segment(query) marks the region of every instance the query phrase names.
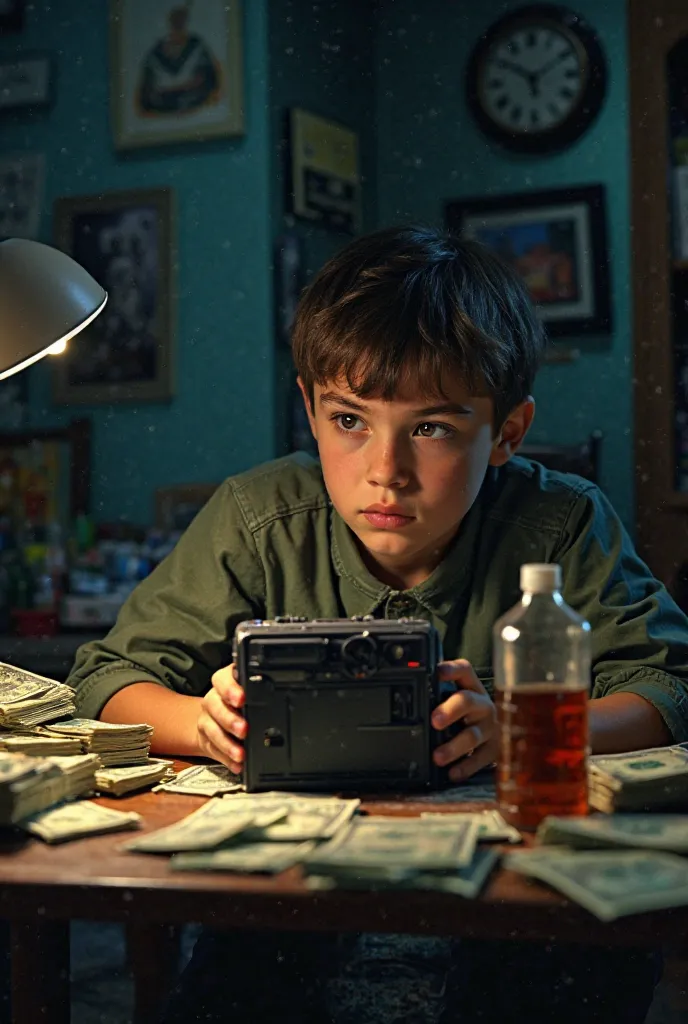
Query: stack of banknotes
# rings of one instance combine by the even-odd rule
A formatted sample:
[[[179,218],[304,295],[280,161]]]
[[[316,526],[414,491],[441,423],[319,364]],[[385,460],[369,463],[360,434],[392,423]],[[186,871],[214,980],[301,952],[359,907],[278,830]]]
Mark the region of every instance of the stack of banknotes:
[[[598,755],[591,757],[589,768],[589,796],[591,808],[602,812],[655,810],[674,807],[685,807],[688,802],[688,744],[677,744],[672,746],[641,750],[629,753],[609,755]]]
[[[72,715],[75,709],[74,692],[69,686],[4,663],[0,663],[0,727],[7,729],[16,729],[37,724]]]
[[[46,728],[51,735],[80,739],[83,750],[98,755],[103,766],[147,764],[153,728],[145,723],[131,724],[117,724],[82,718],[73,718],[49,724]]]
[[[31,757],[23,754],[0,752],[0,825],[13,825],[38,812],[59,802],[93,791],[95,784],[95,773],[99,765],[99,758],[93,754],[83,754],[68,756]]]

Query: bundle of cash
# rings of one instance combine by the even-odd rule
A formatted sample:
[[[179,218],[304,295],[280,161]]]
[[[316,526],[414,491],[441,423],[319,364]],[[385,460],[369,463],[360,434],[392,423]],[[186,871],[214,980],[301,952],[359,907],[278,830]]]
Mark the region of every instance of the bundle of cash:
[[[271,809],[286,811],[286,815],[275,824],[251,830],[246,840],[301,843],[310,840],[323,840],[333,838],[345,824],[349,822],[359,807],[360,799],[344,799],[303,795],[279,792],[266,792],[251,795],[241,794],[226,795],[224,799],[230,802],[233,808],[264,814]]]
[[[479,842],[500,842],[519,843],[523,840],[521,834],[514,826],[510,825],[496,809],[471,812],[444,812],[434,811],[421,813],[421,818],[442,816],[444,820],[459,821],[469,821],[473,819],[477,822],[478,828],[477,838]]]
[[[172,767],[173,761],[151,758],[141,765],[112,767],[102,767],[97,770],[95,776],[95,787],[99,792],[119,796],[153,785],[165,779],[175,777]]]
[[[0,726],[11,729],[23,726],[29,726],[67,716],[72,715],[75,709],[73,689],[66,685],[5,663],[0,663]]]
[[[304,868],[307,874],[329,879],[330,883],[344,888],[376,885],[407,886],[420,874],[452,873],[472,865],[478,836],[478,825],[475,819],[467,821],[451,821],[450,816],[441,815],[427,818],[373,817],[356,817],[328,842],[317,847],[305,860]]]
[[[676,814],[648,814],[623,813],[610,815],[595,815],[588,817],[558,817],[552,816],[545,818],[538,828],[536,838],[542,844],[561,844],[575,848],[628,848],[661,850],[684,854],[688,853],[688,816]]]
[[[195,765],[181,771],[171,781],[166,781],[155,787],[154,792],[162,791],[188,795],[215,796],[226,793],[235,793],[245,790],[241,777],[230,772],[228,768],[218,764],[209,765]]]
[[[145,723],[133,724],[108,723],[90,719],[74,718],[50,724],[47,728],[51,734],[79,738],[84,751],[98,754],[104,766],[143,764],[147,762],[153,728]]]
[[[82,753],[82,745],[78,738],[63,737],[37,732],[31,732],[27,729],[16,732],[0,732],[0,750],[16,753],[22,753],[29,756],[64,755],[73,755]],[[38,725],[35,730],[42,729]]]
[[[134,812],[124,812],[110,809],[89,801],[72,801],[37,813],[21,823],[22,827],[46,842],[52,844],[92,835],[141,827],[142,820],[140,815]]]
[[[93,790],[95,781],[95,770],[99,763],[96,755],[80,755],[69,757],[30,757],[20,754],[0,753],[0,825],[16,824],[37,812],[60,802]]]
[[[610,921],[622,916],[646,911],[688,905],[688,860],[674,854],[644,850],[574,851],[559,847],[539,847],[527,852],[515,852],[507,855],[505,867],[548,884],[604,921]]]
[[[286,808],[270,806],[265,809],[249,810],[243,807],[236,807],[220,798],[212,798],[193,813],[173,824],[142,836],[124,845],[125,850],[136,852],[155,853],[172,853],[213,849],[251,828],[263,828],[287,816]]]
[[[204,871],[277,874],[303,861],[315,847],[315,842],[237,842],[233,845],[208,852],[192,852],[176,854],[171,858],[170,865],[173,870],[184,871]]]
[[[678,744],[671,746],[646,749],[627,753],[610,755],[597,755],[590,758],[588,777],[589,785],[589,801],[592,808],[607,813],[619,810],[639,811],[682,806],[688,802],[688,744]]]

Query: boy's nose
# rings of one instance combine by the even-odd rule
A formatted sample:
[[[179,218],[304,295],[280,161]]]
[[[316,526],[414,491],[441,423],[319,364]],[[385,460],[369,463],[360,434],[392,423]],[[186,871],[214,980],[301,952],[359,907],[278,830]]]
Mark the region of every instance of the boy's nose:
[[[410,478],[410,469],[407,458],[399,446],[390,444],[379,447],[371,456],[368,469],[368,481],[378,486],[389,488],[399,488],[407,485]]]

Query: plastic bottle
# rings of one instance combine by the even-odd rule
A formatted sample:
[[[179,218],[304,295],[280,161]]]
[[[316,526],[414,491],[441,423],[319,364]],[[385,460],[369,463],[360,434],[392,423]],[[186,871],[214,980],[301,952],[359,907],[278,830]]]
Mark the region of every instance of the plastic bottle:
[[[500,743],[497,776],[497,798],[500,811],[508,821],[520,829],[534,829],[546,815],[584,815],[588,812],[587,765],[589,751],[588,700],[590,681],[590,626],[565,603],[561,595],[561,566],[554,564],[528,564],[521,566],[520,581],[522,600],[494,624],[494,669]]]

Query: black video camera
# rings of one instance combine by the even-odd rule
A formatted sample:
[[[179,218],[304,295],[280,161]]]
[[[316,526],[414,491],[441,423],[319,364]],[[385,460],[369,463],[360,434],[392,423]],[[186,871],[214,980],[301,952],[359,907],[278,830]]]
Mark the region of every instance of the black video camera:
[[[295,617],[242,621],[236,628],[232,655],[245,696],[244,714],[248,724],[244,776],[247,791],[276,790],[311,791],[409,791],[435,786],[446,780],[446,773],[433,764],[432,751],[448,737],[431,726],[430,715],[441,699],[436,669],[442,658],[441,640],[434,626],[422,619],[388,620],[359,616],[349,619],[308,619]]]

